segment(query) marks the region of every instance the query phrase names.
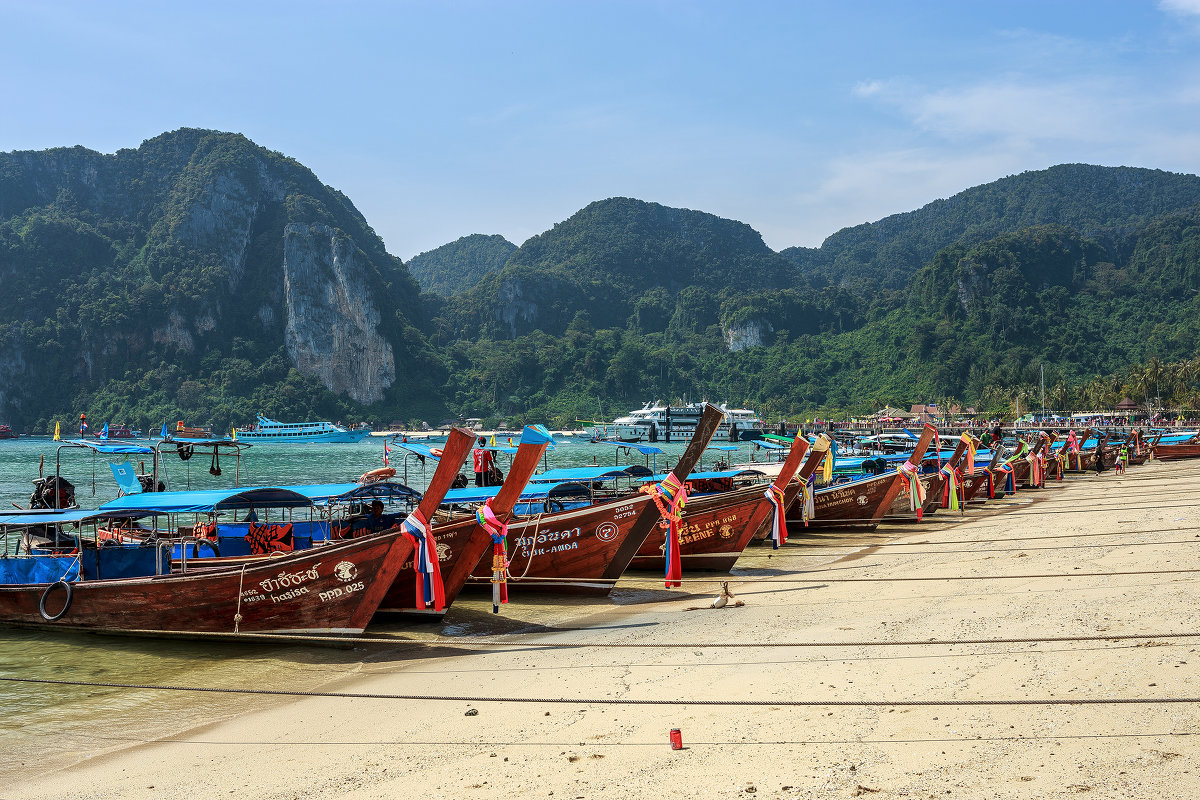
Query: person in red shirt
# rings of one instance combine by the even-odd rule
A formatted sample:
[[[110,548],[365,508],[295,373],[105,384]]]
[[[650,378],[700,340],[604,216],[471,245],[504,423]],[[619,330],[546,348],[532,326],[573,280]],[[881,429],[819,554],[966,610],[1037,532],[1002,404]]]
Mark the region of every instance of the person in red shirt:
[[[473,468],[475,475],[475,483],[477,487],[484,487],[490,485],[489,475],[493,464],[493,453],[485,447],[486,441],[485,437],[480,437],[478,441],[478,447],[472,451],[473,459]]]

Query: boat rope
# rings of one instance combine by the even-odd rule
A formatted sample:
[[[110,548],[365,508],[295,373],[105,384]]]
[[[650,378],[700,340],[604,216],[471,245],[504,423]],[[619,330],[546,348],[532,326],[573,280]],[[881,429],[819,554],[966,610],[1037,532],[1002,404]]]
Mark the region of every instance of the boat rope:
[[[251,644],[272,642],[289,643],[332,643],[342,645],[381,645],[391,647],[421,646],[459,650],[499,648],[517,650],[526,648],[543,650],[568,649],[674,649],[712,650],[907,647],[950,647],[964,645],[986,645],[1103,642],[1176,640],[1200,638],[1200,632],[1150,633],[1112,633],[1048,636],[960,639],[866,640],[767,642],[587,642],[583,641],[561,642],[472,636],[451,638],[440,637],[408,638],[385,636],[346,636],[241,632],[237,635],[224,632],[199,632],[185,631],[186,638],[247,642]],[[163,635],[163,631],[143,631],[133,630],[126,633]],[[0,680],[14,680],[1,675]]]
[[[234,634],[238,633],[240,624],[243,618],[240,612],[240,607],[242,599],[242,595],[244,576],[248,565],[244,564],[243,565],[239,575],[239,584],[236,609],[233,619],[234,623]]]
[[[1143,546],[1162,546],[1182,544],[1199,545],[1195,539],[1166,541],[1071,544],[1056,546],[1048,546],[944,550],[864,552],[863,556],[874,556],[878,555],[897,556],[960,554],[1073,550],[1087,548],[1119,548]],[[835,554],[816,552],[795,552],[779,553],[772,551],[761,554],[766,558],[814,558],[827,557]],[[884,547],[889,543],[856,545],[858,549],[866,551],[876,547]],[[935,542],[925,542],[922,544],[933,545],[942,544]],[[814,549],[832,545],[813,545]]]
[[[538,533],[544,512],[539,512],[535,519],[534,529],[532,534],[527,563],[520,577],[510,573],[508,579],[514,583],[526,577],[532,564],[537,551],[536,546]],[[514,542],[514,556],[515,554],[517,542]]]
[[[849,700],[827,699],[800,700],[780,699],[612,698],[521,697],[496,695],[456,695],[321,691],[317,690],[283,690],[110,682],[35,678],[0,677],[2,681],[31,684],[81,686],[86,687],[242,695],[419,701],[638,706],[784,707],[954,707],[1139,705],[1200,704],[1200,697],[1124,697],[951,699]]]
[[[932,545],[978,544],[1000,542],[1036,541],[1053,539],[1135,535],[1155,533],[1173,533],[1200,530],[1200,526],[1187,526],[1189,527],[1120,530],[1109,532],[1074,533],[1039,536],[936,541],[925,539],[917,541],[885,541],[847,544],[835,543],[824,543],[813,539],[813,534],[806,534],[806,539],[798,544],[804,547],[837,548],[863,549],[869,547],[898,547]],[[763,556],[772,557],[774,551],[761,550]],[[754,550],[748,550],[746,554],[754,554]]]
[[[1190,574],[1200,573],[1200,568],[1184,568],[1180,569],[1089,572],[1076,571],[1061,573],[1044,573],[1012,575],[903,576],[883,577],[846,577],[802,578],[783,576],[771,576],[760,577],[736,575],[732,579],[744,583],[799,583],[808,584],[958,581],[1017,580],[1026,579],[1092,577],[1107,577],[1143,575]],[[595,582],[597,578],[589,577],[532,576],[538,582],[561,582],[568,583]],[[682,583],[717,584],[730,581],[731,576],[716,576],[707,578],[683,578]],[[651,578],[632,577],[624,575],[619,579],[623,583],[640,584],[658,582]],[[800,574],[821,574],[820,570],[810,570]]]

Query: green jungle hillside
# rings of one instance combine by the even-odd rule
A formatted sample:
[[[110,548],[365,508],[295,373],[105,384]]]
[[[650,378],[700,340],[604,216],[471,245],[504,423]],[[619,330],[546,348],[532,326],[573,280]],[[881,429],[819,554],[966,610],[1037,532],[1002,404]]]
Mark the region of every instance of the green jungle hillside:
[[[0,154],[0,334],[0,421],[41,433],[86,411],[90,418],[149,428],[177,420],[224,429],[251,421],[257,411],[288,420],[438,421],[448,414],[565,425],[576,419],[611,418],[649,399],[703,399],[749,405],[774,418],[868,412],[888,403],[955,401],[998,411],[1032,403],[1044,368],[1049,403],[1057,408],[1111,405],[1124,396],[1165,405],[1200,406],[1200,178],[1155,170],[1069,165],[1004,178],[909,212],[834,233],[821,247],[773,251],[745,223],[628,198],[599,200],[517,247],[498,236],[470,235],[404,262],[392,256],[350,200],[291,159],[230,133],[181,129],[107,156],[81,147]]]

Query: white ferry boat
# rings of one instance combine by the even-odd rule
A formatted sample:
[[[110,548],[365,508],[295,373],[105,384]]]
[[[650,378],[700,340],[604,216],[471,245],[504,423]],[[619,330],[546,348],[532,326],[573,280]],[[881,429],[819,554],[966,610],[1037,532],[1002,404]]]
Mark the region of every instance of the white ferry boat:
[[[245,428],[237,428],[235,432],[238,440],[247,442],[308,443],[353,443],[361,441],[368,437],[371,432],[369,428],[347,428],[328,422],[283,423],[258,415],[255,425]]]
[[[653,442],[678,440],[685,441],[692,435],[699,421],[704,405],[699,403],[671,406],[656,401],[615,420],[611,426],[607,426],[609,438],[629,442],[645,440]],[[765,424],[752,409],[728,408],[724,403],[717,407],[722,411],[724,416],[713,437],[714,441],[744,441],[760,439],[766,428]]]

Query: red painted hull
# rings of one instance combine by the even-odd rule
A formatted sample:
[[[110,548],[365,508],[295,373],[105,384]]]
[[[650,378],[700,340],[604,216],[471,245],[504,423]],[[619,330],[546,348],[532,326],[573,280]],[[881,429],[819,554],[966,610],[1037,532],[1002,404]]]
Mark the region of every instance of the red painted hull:
[[[648,495],[638,494],[573,510],[509,522],[508,553],[510,560],[508,590],[511,596],[525,591],[606,595],[610,591],[642,545],[648,532],[636,543],[628,540],[636,523],[651,501]],[[466,587],[491,589],[492,555],[489,547],[466,579]]]
[[[1155,458],[1161,460],[1175,460],[1200,457],[1200,444],[1160,444],[1153,448]]]
[[[325,547],[315,548],[241,567],[209,569],[144,578],[86,581],[71,584],[71,601],[61,618],[48,622],[39,611],[39,603],[48,585],[0,585],[0,623],[30,627],[177,636],[204,633],[313,633],[358,634],[363,631],[412,548],[411,541],[397,531]],[[47,596],[47,611],[52,615],[61,608],[66,594],[59,586]]]
[[[814,516],[805,527],[802,521],[799,493],[789,508],[787,518],[789,529],[801,530],[843,527],[875,528],[900,491],[903,482],[898,472],[890,472],[866,480],[828,487],[817,491],[814,497]]]
[[[767,490],[764,484],[714,495],[689,499],[680,531],[680,560],[685,575],[690,570],[729,572],[752,539],[766,536],[766,526],[771,516],[771,505],[764,494]],[[631,563],[632,569],[664,571],[664,566],[665,531],[661,526],[655,526]]]

